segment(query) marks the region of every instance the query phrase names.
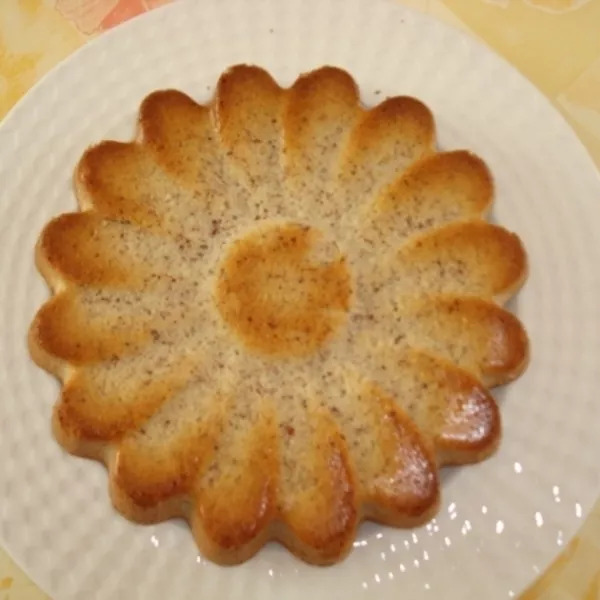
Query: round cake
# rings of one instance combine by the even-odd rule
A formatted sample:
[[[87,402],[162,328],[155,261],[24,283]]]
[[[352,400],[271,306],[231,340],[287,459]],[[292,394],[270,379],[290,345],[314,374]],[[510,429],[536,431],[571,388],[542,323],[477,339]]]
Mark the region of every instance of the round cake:
[[[81,211],[57,217],[43,229],[36,251],[37,265],[54,293],[34,319],[29,338],[33,360],[63,381],[52,424],[57,440],[70,453],[103,461],[109,469],[110,495],[117,510],[134,521],[146,523],[184,516],[203,554],[225,565],[247,560],[269,540],[277,540],[306,561],[322,565],[337,562],[351,549],[357,526],[364,518],[403,528],[417,525],[434,516],[439,500],[439,467],[483,460],[497,447],[501,429],[498,408],[488,389],[517,377],[527,365],[528,343],[522,324],[502,306],[526,279],[526,254],[517,236],[484,220],[493,198],[493,181],[483,161],[467,151],[442,152],[436,148],[434,119],[427,107],[412,97],[392,97],[369,109],[361,106],[356,82],[340,68],[324,67],[301,76],[284,90],[261,68],[239,64],[221,75],[213,101],[205,107],[176,90],[157,91],[142,101],[136,140],[126,143],[108,140],[86,150],[75,171],[75,190]]]

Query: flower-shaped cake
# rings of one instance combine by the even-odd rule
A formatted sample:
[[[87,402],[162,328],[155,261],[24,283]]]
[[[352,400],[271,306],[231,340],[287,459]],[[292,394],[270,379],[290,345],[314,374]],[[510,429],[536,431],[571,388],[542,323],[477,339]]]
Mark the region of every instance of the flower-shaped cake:
[[[360,105],[356,84],[346,72],[328,66],[301,76],[289,89],[281,89],[264,70],[238,65],[221,76],[213,103],[203,107],[178,91],[157,91],[141,105],[137,140],[129,143],[106,141],[86,151],[76,170],[75,185],[81,212],[62,215],[47,225],[37,246],[37,264],[55,294],[39,311],[29,334],[33,359],[63,380],[63,390],[54,412],[54,435],[69,452],[105,461],[109,469],[111,497],[118,511],[139,523],[187,517],[200,548],[209,558],[226,564],[247,559],[268,540],[277,539],[306,561],[323,564],[339,561],[352,545],[357,523],[366,518],[397,526],[414,526],[435,514],[439,496],[438,467],[481,460],[495,449],[501,432],[498,409],[487,389],[515,378],[524,368],[528,355],[526,334],[517,319],[501,307],[526,278],[526,256],[517,236],[483,220],[494,194],[490,174],[481,160],[466,151],[436,152],[434,122],[428,108],[411,97],[391,97],[368,111]]]

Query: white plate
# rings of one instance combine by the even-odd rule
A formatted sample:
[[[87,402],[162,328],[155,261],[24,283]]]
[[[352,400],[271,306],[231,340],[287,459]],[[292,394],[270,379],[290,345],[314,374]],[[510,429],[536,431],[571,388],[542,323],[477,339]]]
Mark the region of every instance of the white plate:
[[[562,118],[528,82],[496,56],[464,35],[385,0],[206,0],[176,3],[130,23],[88,45],[37,85],[6,119],[0,130],[0,283],[0,540],[31,576],[57,600],[198,598],[261,599],[442,597],[448,599],[513,597],[542,570],[573,534],[598,494],[600,341],[600,245],[593,235],[600,222],[600,183],[593,164]],[[308,567],[274,544],[244,565],[226,570],[205,562],[197,553],[188,529],[177,521],[149,527],[131,525],[112,510],[106,493],[106,471],[97,464],[63,454],[49,433],[49,417],[58,389],[56,383],[30,361],[25,344],[27,325],[48,292],[33,265],[33,245],[45,221],[76,206],[70,184],[73,165],[87,145],[108,136],[130,137],[139,101],[153,89],[174,86],[206,102],[221,70],[238,61],[263,65],[286,85],[300,72],[327,63],[343,66],[356,76],[367,104],[391,94],[413,94],[427,102],[436,115],[442,148],[468,147],[484,157],[497,179],[496,219],[520,234],[530,254],[531,276],[514,307],[530,332],[534,361],[524,377],[500,393],[505,431],[501,449],[493,459],[474,467],[445,471],[440,516],[427,526],[410,532],[363,525],[353,553],[342,565],[324,569]]]

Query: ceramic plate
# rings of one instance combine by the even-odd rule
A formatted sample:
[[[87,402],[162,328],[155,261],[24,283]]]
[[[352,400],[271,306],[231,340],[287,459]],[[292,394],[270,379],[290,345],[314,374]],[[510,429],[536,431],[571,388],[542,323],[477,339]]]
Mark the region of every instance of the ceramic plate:
[[[21,565],[55,600],[199,598],[257,599],[394,598],[496,599],[513,597],[541,572],[572,536],[599,493],[597,460],[600,453],[598,385],[600,378],[600,245],[596,233],[600,219],[600,182],[592,162],[564,120],[526,80],[487,49],[458,32],[386,0],[206,0],[175,3],[122,26],[85,47],[38,84],[5,119],[0,130],[0,424],[0,541]],[[369,524],[362,525],[353,552],[343,564],[325,569],[306,566],[273,543],[252,560],[236,568],[220,568],[199,557],[186,525],[174,521],[148,527],[132,525],[114,512],[108,500],[106,471],[101,465],[66,455],[53,440],[49,427],[51,408],[59,390],[55,381],[30,361],[25,342],[30,319],[49,293],[33,265],[33,248],[40,229],[49,218],[75,207],[70,174],[86,146],[107,137],[127,139],[132,135],[139,101],[154,88],[178,87],[200,101],[208,101],[219,73],[238,61],[265,66],[285,86],[301,72],[328,63],[348,69],[358,81],[366,105],[395,94],[416,95],[435,112],[442,149],[469,148],[484,157],[498,183],[494,218],[522,236],[530,257],[531,277],[513,306],[532,337],[532,365],[522,378],[497,394],[504,420],[504,439],[498,454],[480,465],[444,471],[442,506],[438,517],[424,527],[406,532]]]

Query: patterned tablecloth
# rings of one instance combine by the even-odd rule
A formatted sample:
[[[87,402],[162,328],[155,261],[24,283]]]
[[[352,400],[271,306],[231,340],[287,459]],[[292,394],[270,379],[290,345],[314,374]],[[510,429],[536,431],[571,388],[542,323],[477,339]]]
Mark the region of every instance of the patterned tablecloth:
[[[600,0],[397,0],[455,25],[482,40],[504,56],[536,84],[565,116],[600,167]],[[0,119],[37,80],[57,63],[91,38],[123,21],[171,0],[0,0]],[[600,499],[577,536],[539,580],[522,596],[520,600],[600,600]],[[12,561],[0,547],[0,600],[41,600],[47,598]]]

